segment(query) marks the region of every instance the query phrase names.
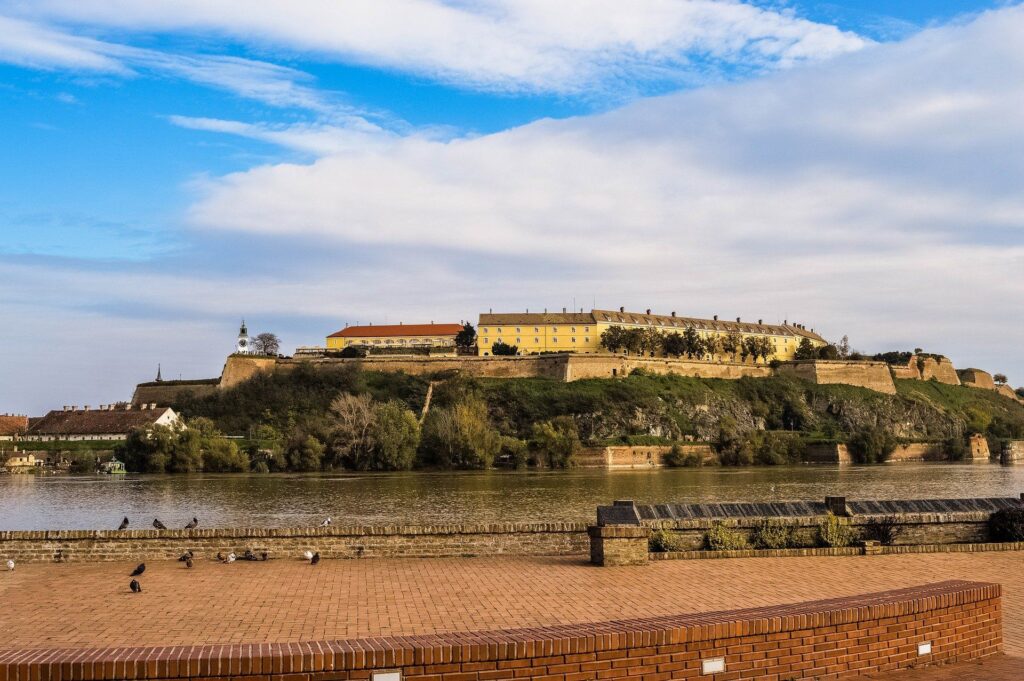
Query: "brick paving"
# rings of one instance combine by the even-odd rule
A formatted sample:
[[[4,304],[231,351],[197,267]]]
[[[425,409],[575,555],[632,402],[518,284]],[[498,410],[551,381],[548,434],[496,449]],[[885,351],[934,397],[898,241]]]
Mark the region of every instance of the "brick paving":
[[[641,567],[594,568],[574,558],[479,558],[325,561],[313,567],[300,560],[223,564],[203,561],[190,571],[178,562],[151,562],[141,580],[145,592],[137,595],[128,592],[130,565],[122,563],[19,565],[15,571],[0,574],[0,648],[58,648],[306,641],[568,624],[772,605],[860,594],[953,579],[999,582],[1004,586],[1004,639],[1006,655],[967,671],[988,676],[937,676],[957,671],[953,667],[900,675],[908,681],[935,681],[958,678],[994,681],[1024,676],[1024,555],[1016,552],[998,553],[664,561]]]

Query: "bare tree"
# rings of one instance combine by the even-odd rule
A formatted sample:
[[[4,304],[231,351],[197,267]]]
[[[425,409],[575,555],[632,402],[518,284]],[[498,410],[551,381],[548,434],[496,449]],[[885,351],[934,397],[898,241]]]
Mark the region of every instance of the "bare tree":
[[[368,394],[358,395],[343,393],[333,400],[330,406],[330,414],[333,418],[332,429],[332,448],[335,454],[341,456],[353,467],[359,469],[362,461],[367,458],[373,449],[373,433],[375,422],[374,404],[372,399]]]
[[[1008,380],[1007,376],[1001,373],[998,373],[993,376],[994,383],[1001,385],[1005,385]]]
[[[264,332],[257,335],[254,340],[254,348],[257,353],[267,355],[277,355],[280,348],[280,341],[276,334]]]

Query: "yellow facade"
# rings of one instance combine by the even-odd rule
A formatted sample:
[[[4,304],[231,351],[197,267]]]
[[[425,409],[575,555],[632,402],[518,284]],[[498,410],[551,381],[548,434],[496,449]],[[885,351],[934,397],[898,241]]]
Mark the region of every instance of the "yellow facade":
[[[365,348],[400,348],[455,347],[455,335],[463,329],[461,324],[434,324],[423,324],[368,326],[351,326],[326,337],[326,347],[330,350],[340,350],[351,346]]]
[[[536,354],[546,352],[602,353],[607,351],[601,346],[601,334],[610,327],[654,329],[663,334],[675,332],[682,334],[691,327],[704,338],[713,337],[721,338],[734,333],[744,339],[752,336],[767,337],[774,348],[774,359],[785,360],[792,359],[802,339],[807,338],[816,348],[825,345],[826,341],[820,336],[800,325],[786,323],[779,325],[733,321],[708,320],[666,315],[620,311],[595,310],[576,313],[488,313],[480,315],[477,331],[479,354],[492,355],[492,346],[497,342],[518,346],[519,354]],[[703,358],[715,361],[733,361],[735,357],[722,353]]]

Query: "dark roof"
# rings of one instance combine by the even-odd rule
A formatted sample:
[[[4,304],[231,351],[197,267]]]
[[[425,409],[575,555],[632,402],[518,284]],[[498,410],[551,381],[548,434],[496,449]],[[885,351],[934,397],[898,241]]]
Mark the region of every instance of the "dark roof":
[[[593,310],[592,315],[601,323],[644,325],[667,329],[680,329],[693,328],[704,331],[731,332],[761,334],[780,336],[805,337],[822,342],[826,342],[821,336],[806,329],[793,325],[779,325],[696,318],[631,312],[625,311]]]
[[[823,501],[780,501],[756,503],[745,502],[727,503],[638,505],[637,509],[642,520],[667,520],[725,518],[794,517],[826,515],[828,509]],[[1015,508],[1024,507],[1024,500],[1008,497],[998,498],[903,500],[847,500],[847,509],[853,515],[885,515],[911,513],[993,512],[1005,508]]]
[[[167,407],[157,407],[152,409],[72,410],[67,411],[59,410],[51,411],[30,428],[28,435],[93,435],[126,433],[134,429],[151,425],[171,409]]]
[[[28,429],[29,419],[27,415],[17,415],[5,414],[0,416],[0,436],[10,436],[24,433]]]
[[[479,315],[479,326],[523,325],[572,324],[595,324],[596,321],[592,313],[550,313],[546,312],[536,313],[523,312],[523,313],[483,313]]]
[[[351,326],[330,335],[329,337],[361,338],[366,337],[392,337],[415,336],[454,336],[463,330],[463,324],[400,324],[398,325],[381,325]]]

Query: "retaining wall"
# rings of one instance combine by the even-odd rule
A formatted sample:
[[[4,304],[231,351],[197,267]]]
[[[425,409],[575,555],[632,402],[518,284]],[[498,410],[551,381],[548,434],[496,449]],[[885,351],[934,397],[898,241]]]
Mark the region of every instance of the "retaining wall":
[[[93,531],[0,531],[0,558],[21,562],[157,560],[178,558],[185,550],[192,550],[199,559],[212,559],[219,552],[241,555],[249,548],[257,553],[267,551],[271,558],[296,558],[307,550],[318,552],[325,558],[424,557],[515,555],[585,555],[589,550],[585,524],[580,523],[481,525],[342,527],[310,528]]]
[[[661,468],[665,466],[664,457],[673,447],[666,445],[623,445],[615,446],[584,448],[577,457],[577,462],[581,467],[596,468],[605,468],[613,470]],[[683,455],[695,455],[700,457],[703,463],[708,465],[717,463],[718,458],[709,444],[680,444]]]
[[[862,387],[888,394],[896,394],[896,388],[888,365],[884,362],[864,361],[806,360],[781,363],[778,370],[780,375],[789,375],[818,384],[842,384]]]
[[[0,679],[94,680],[259,678],[264,681],[369,679],[374,671],[393,671],[395,679],[441,681],[496,680],[541,677],[550,681],[571,681],[602,678],[705,679],[703,666],[713,661],[721,663],[720,679],[759,678],[771,679],[848,678],[912,667],[982,658],[1000,652],[1002,644],[1001,590],[998,584],[953,581],[879,593],[763,608],[538,628],[303,643],[88,650],[16,651],[0,654]],[[922,643],[930,643],[930,651],[922,653]]]

